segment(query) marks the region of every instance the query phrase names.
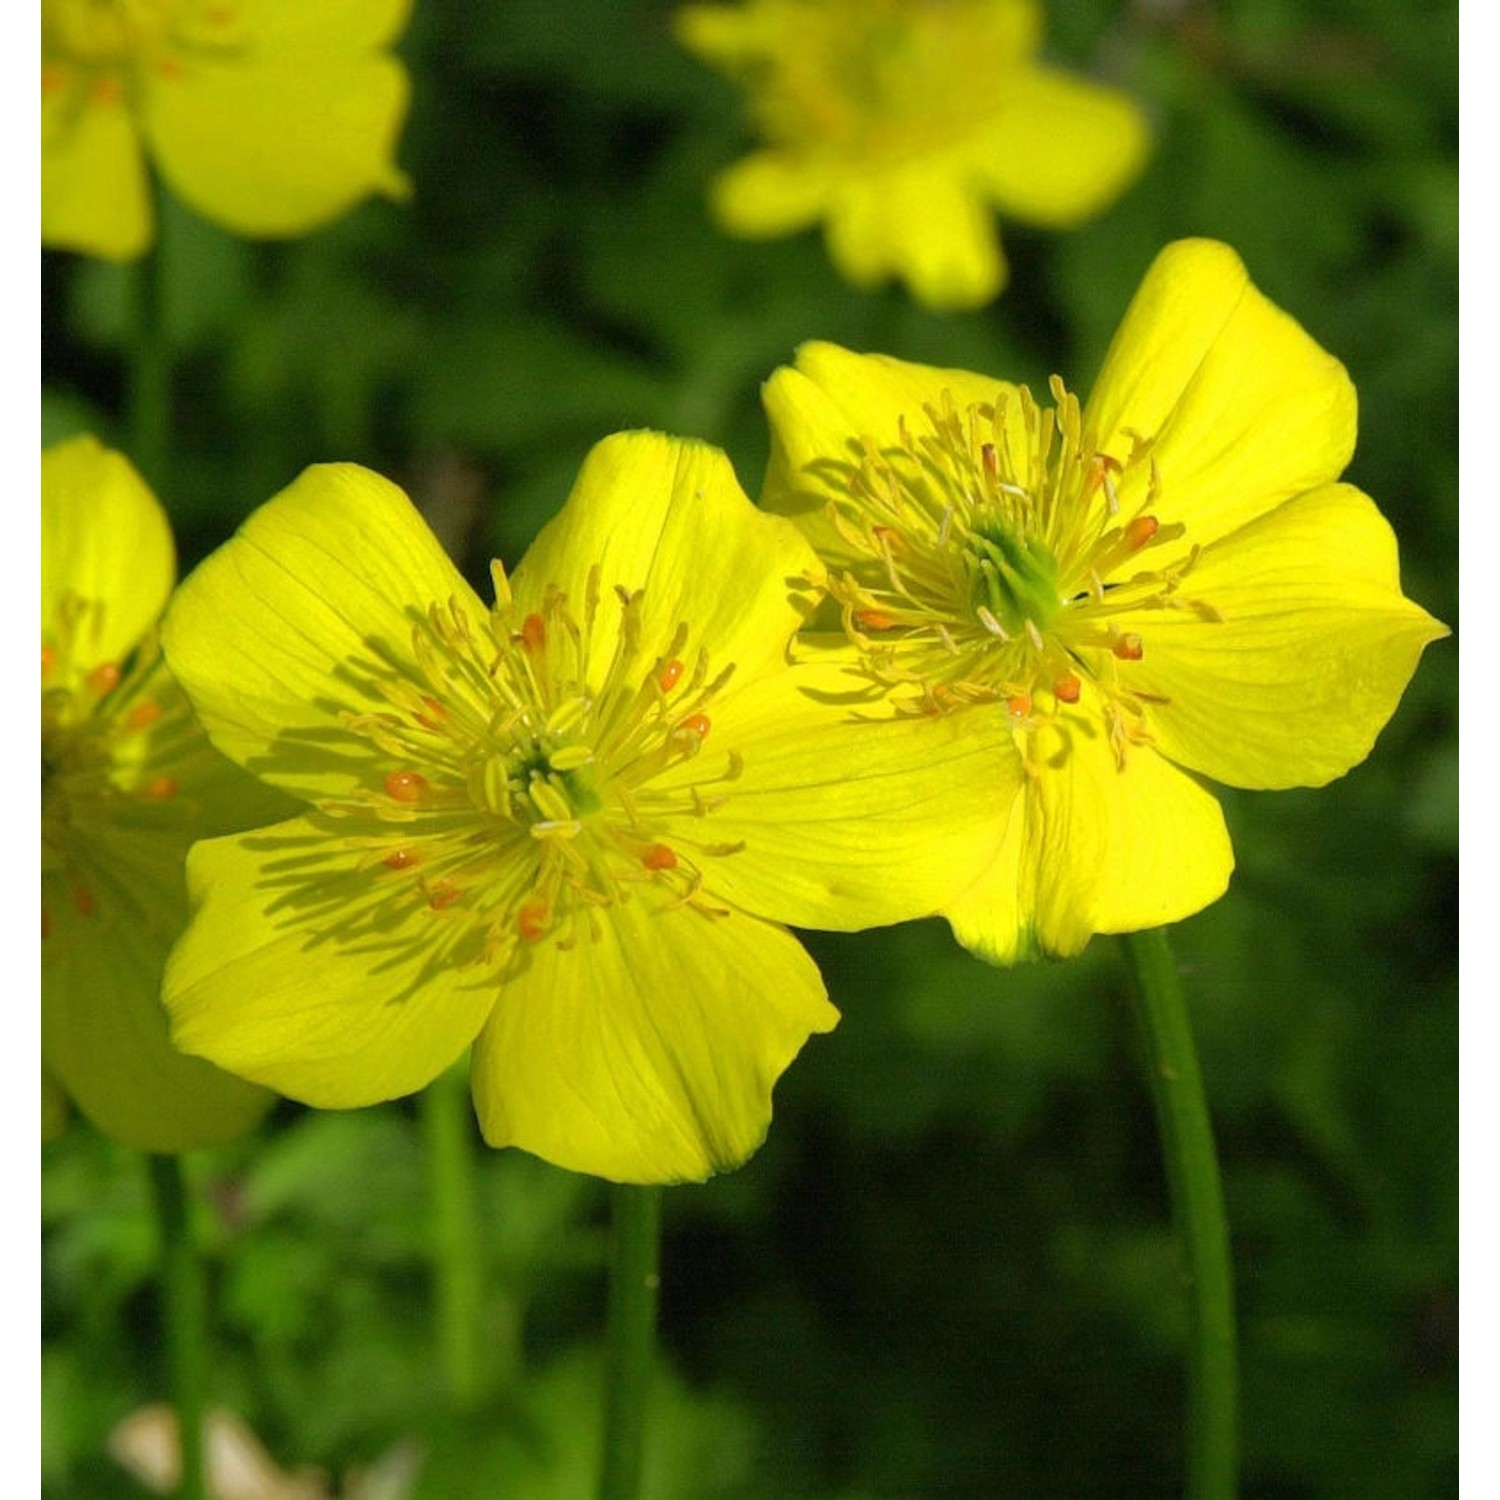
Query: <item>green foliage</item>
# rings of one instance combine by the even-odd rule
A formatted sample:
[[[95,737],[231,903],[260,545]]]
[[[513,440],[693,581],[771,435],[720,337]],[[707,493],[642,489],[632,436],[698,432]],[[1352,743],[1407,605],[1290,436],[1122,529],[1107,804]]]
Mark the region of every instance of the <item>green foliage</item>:
[[[407,44],[415,107],[401,156],[416,185],[411,204],[370,203],[333,228],[290,245],[241,245],[174,206],[162,229],[177,402],[172,467],[160,484],[189,564],[310,461],[356,459],[404,483],[475,578],[493,552],[511,562],[563,499],[588,445],[613,429],[648,424],[724,444],[753,495],[766,457],[758,384],[810,337],[1039,383],[1054,369],[1084,392],[1143,269],[1167,239],[1205,233],[1236,245],[1260,285],[1349,366],[1362,399],[1355,481],[1375,496],[1400,534],[1406,592],[1456,625],[1456,6],[1388,0],[1245,0],[1174,5],[1053,4],[1052,54],[1128,86],[1152,108],[1158,148],[1144,180],[1105,217],[1065,237],[1006,227],[1013,285],[991,309],[949,319],[841,284],[814,233],[761,245],[720,238],[704,212],[704,182],[746,143],[733,92],[674,47],[664,4],[421,1]],[[1157,1496],[1177,1491],[1183,1325],[1156,1138],[1134,1057],[1119,957],[1104,939],[1069,965],[987,970],[935,924],[811,942],[845,1020],[787,1073],[768,1143],[741,1173],[667,1195],[661,1374],[647,1480],[653,1497]],[[1303,1499],[1451,1494],[1456,1475],[1457,652],[1436,646],[1370,761],[1327,790],[1229,799],[1239,865],[1230,894],[1177,935],[1225,1168],[1244,1337],[1246,1496]],[[287,1106],[256,1139],[197,1164],[217,1326],[211,1397],[243,1414],[280,1463],[341,1473],[413,1438],[425,1453],[420,1495],[560,1500],[588,1494],[596,1450],[603,1200],[596,1188],[512,1153],[480,1156],[487,1408],[455,1417],[434,1374],[430,1232],[423,1144],[409,1105],[317,1116]],[[59,1500],[131,1493],[104,1448],[112,1424],[165,1391],[143,1166],[77,1126],[43,1156],[43,1488]],[[122,443],[130,273],[52,256],[44,263],[44,437],[91,429]]]

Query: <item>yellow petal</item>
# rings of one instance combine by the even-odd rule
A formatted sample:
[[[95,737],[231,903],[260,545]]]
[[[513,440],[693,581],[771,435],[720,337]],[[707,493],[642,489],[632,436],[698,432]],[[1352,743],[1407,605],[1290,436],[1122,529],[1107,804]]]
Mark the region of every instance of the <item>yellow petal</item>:
[[[280,237],[301,234],[333,220],[372,193],[403,196],[409,185],[394,164],[395,143],[408,105],[409,84],[402,65],[381,55],[308,54],[219,60],[196,54],[176,58],[170,71],[152,75],[143,100],[143,129],[164,178],[180,198],[210,219],[242,235]]]
[[[396,40],[406,28],[412,0],[301,0],[290,6],[283,0],[237,0],[233,8],[235,22],[267,52],[309,49],[347,53],[378,48]]]
[[[1337,478],[1354,452],[1357,396],[1343,367],[1253,286],[1239,257],[1227,246],[1204,239],[1173,243],[1155,259],[1117,332],[1086,410],[1086,424],[1099,448],[1121,458],[1131,450],[1130,430],[1156,441],[1153,454],[1161,482],[1159,515],[1188,525],[1187,541],[1203,546],[1291,497]],[[1123,496],[1127,505],[1140,497],[1133,489]],[[1145,484],[1145,465],[1135,475]]]
[[[188,881],[196,915],[169,959],[163,994],[178,1047],[304,1102],[323,1108],[356,1107],[412,1093],[450,1066],[478,1032],[495,999],[498,984],[489,965],[478,964],[470,936],[431,907],[410,877],[382,866],[359,872],[343,832],[328,834],[308,820],[295,819],[251,834],[199,842],[188,859]]]
[[[474,1051],[472,1085],[485,1139],[493,1146],[516,1145],[562,1167],[624,1182],[695,1181],[740,1164],[760,1145],[770,1123],[772,1087],[811,1033],[829,1031],[838,1021],[813,962],[785,931],[737,913],[715,918],[686,907],[664,909],[645,896],[600,912],[594,937],[566,950],[547,940],[532,949],[530,964],[506,985]]]
[[[56,641],[59,605],[70,595],[103,606],[86,624],[84,639],[76,645],[72,665],[83,673],[104,662],[120,663],[155,623],[167,600],[175,573],[175,548],[165,515],[143,480],[123,455],[104,448],[92,436],[81,436],[44,450],[41,458],[42,634],[44,644]]]
[[[1135,747],[1121,770],[1099,725],[1081,715],[1070,715],[1055,724],[1037,727],[1031,751],[1035,771],[1017,804],[1001,855],[985,876],[945,910],[960,942],[990,961],[1007,962],[1041,953],[1062,958],[1079,952],[1093,933],[1133,931],[1177,921],[1202,909],[1223,894],[1233,867],[1233,854],[1219,805],[1207,791],[1148,748]]]
[[[1168,700],[1150,714],[1154,742],[1164,755],[1225,783],[1258,788],[1323,785],[1364,759],[1399,702],[1425,645],[1447,634],[1447,629],[1400,593],[1396,538],[1370,499],[1351,486],[1331,485],[1293,500],[1206,549],[1182,590],[1211,604],[1223,623],[1206,623],[1190,611],[1164,611],[1122,619],[1121,627],[1141,632],[1146,655],[1130,669],[1141,689]]]
[[[1048,227],[1069,228],[1103,211],[1129,186],[1143,168],[1151,144],[1146,120],[1139,106],[1124,93],[1054,69],[1027,67],[1008,75],[999,90],[1004,101],[992,124],[965,154],[999,211]]]
[[[166,1015],[160,1001],[161,976],[169,939],[137,922],[111,919],[107,908],[86,917],[64,904],[53,913],[53,926],[43,944],[42,1046],[44,1064],[85,1116],[109,1138],[142,1151],[174,1152],[228,1143],[254,1128],[273,1101],[269,1094],[198,1059],[182,1056],[168,1040]]]
[[[774,237],[804,229],[822,218],[831,191],[826,174],[789,154],[774,150],[757,151],[726,169],[713,182],[710,202],[718,223],[726,232],[744,237]]]
[[[382,477],[352,464],[311,467],[285,491],[252,514],[237,534],[182,583],[163,624],[162,640],[172,670],[192,699],[206,730],[220,750],[265,779],[299,796],[314,798],[366,785],[379,756],[371,741],[346,729],[342,716],[349,710],[380,711],[389,706],[369,685],[369,678],[411,658],[413,624],[433,605],[455,600],[473,621],[487,613],[404,494]]]
[[[872,288],[892,277],[901,278],[920,301],[940,311],[976,308],[991,300],[1004,286],[1008,274],[991,214],[960,159],[930,157],[908,167],[846,178],[838,183],[830,200],[826,230],[829,252],[836,267],[855,287]]]
[[[41,219],[43,244],[117,261],[135,259],[149,247],[153,232],[149,186],[136,123],[122,90],[103,81],[93,84],[69,70],[52,67],[44,74],[41,125],[42,152]]]
[[[616,649],[620,611],[609,606],[614,590],[643,591],[639,656],[644,668],[664,650],[680,622],[690,626],[685,662],[705,646],[715,673],[733,663],[737,680],[753,680],[767,663],[780,662],[788,642],[811,608],[811,590],[802,580],[820,571],[811,550],[792,525],[758,511],[743,493],[724,454],[709,445],[648,432],[628,432],[605,438],[588,455],[566,506],[541,532],[511,579],[518,606],[539,604],[549,584],[563,588],[579,613],[590,571],[597,565],[605,602],[590,649],[589,669],[597,681]]]
[[[1020,762],[1003,714],[894,717],[876,703],[848,701],[855,680],[828,663],[791,666],[721,701],[711,738],[700,757],[655,782],[661,788],[715,774],[717,758],[732,752],[742,760],[743,773],[709,790],[723,799],[706,817],[685,820],[666,834],[668,843],[690,854],[695,841],[744,846],[735,852],[700,859],[709,894],[749,912],[800,926],[848,931],[932,914],[992,861],[1021,780]]]

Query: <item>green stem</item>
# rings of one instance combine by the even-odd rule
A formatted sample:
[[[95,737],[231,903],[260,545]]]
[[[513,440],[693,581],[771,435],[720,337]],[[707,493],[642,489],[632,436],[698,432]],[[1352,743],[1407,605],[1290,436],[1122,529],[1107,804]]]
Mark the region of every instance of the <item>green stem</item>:
[[[154,189],[156,232],[155,241],[133,268],[133,318],[126,418],[127,439],[133,462],[159,495],[170,491],[171,413],[171,356],[165,329],[163,294],[165,274],[162,238],[165,231],[160,190]]]
[[[1134,981],[1135,1012],[1146,1055],[1178,1237],[1185,1257],[1190,1310],[1188,1449],[1186,1494],[1193,1500],[1231,1500],[1237,1491],[1237,1400],[1236,1335],[1228,1231],[1215,1146],[1178,969],[1164,929],[1125,935],[1123,944]]]
[[[639,1496],[649,1381],[652,1363],[659,1280],[661,1189],[619,1184],[613,1188],[609,1315],[605,1366],[604,1445],[599,1500],[636,1500]]]
[[[484,1396],[484,1364],[480,1345],[483,1332],[480,1312],[483,1275],[471,1130],[471,1110],[466,1070],[458,1066],[439,1077],[421,1095],[421,1115],[428,1159],[432,1220],[431,1251],[434,1275],[439,1362],[448,1395],[456,1410],[473,1411]]]
[[[181,1448],[181,1476],[177,1493],[179,1500],[206,1500],[203,1429],[203,1395],[205,1382],[207,1306],[205,1277],[193,1239],[183,1158],[179,1156],[150,1155],[148,1159],[159,1232],[161,1256],[161,1286],[172,1401],[177,1414]]]

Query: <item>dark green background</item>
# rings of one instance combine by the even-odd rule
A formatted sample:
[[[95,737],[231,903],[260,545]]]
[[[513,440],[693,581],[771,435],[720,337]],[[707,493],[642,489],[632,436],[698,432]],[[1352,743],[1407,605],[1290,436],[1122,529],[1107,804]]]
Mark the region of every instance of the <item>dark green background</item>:
[[[599,436],[643,424],[724,444],[753,496],[766,456],[757,385],[806,338],[1087,390],[1110,334],[1156,249],[1185,233],[1227,239],[1261,286],[1349,366],[1361,397],[1361,443],[1349,477],[1375,497],[1400,534],[1406,592],[1457,625],[1457,6],[1396,0],[1053,4],[1049,55],[1127,85],[1152,111],[1158,144],[1144,179],[1105,218],[1067,237],[1003,225],[1013,283],[990,309],[939,318],[895,290],[862,296],[836,280],[815,233],[760,245],[723,240],[705,219],[704,182],[748,145],[734,91],[673,46],[663,5],[588,0],[420,0],[406,41],[415,99],[399,156],[416,184],[411,204],[370,203],[334,227],[287,246],[244,245],[169,204],[161,245],[178,396],[169,472],[153,473],[190,564],[310,461],[357,459],[404,483],[476,580],[492,553],[514,564]],[[668,1194],[662,1324],[665,1358],[648,1489],[653,1498],[1171,1496],[1180,1484],[1183,1310],[1150,1105],[1138,1077],[1117,947],[1099,938],[1076,963],[999,971],[966,957],[934,923],[854,938],[809,937],[844,1019],[786,1074],[767,1146],[738,1174]],[[1454,1494],[1457,1438],[1457,646],[1434,646],[1370,760],[1325,791],[1224,796],[1240,864],[1228,897],[1177,932],[1226,1172],[1243,1336],[1245,1495],[1269,1500]],[[285,1106],[255,1140],[198,1161],[219,1331],[213,1394],[248,1418],[281,1462],[344,1470],[413,1435],[430,1449],[421,1495],[538,1500],[588,1495],[602,1302],[603,1190],[514,1153],[481,1157],[493,1401],[475,1418],[446,1414],[431,1352],[422,1143],[410,1103],[340,1116]],[[102,1450],[111,1423],[164,1391],[144,1170],[80,1125],[44,1154],[43,1457],[48,1496],[133,1494]],[[123,447],[131,272],[50,254],[43,259],[44,439],[86,428]]]

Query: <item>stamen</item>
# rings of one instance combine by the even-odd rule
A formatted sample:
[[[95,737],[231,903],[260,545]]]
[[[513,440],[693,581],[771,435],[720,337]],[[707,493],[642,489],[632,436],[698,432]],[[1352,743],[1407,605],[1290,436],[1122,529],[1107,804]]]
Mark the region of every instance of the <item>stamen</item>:
[[[700,713],[695,713],[684,719],[677,727],[681,730],[687,731],[696,736],[701,740],[707,737],[711,727],[711,722],[707,715]]]
[[[1143,644],[1141,636],[1135,633],[1125,633],[1113,644],[1112,653],[1118,659],[1124,661],[1135,661],[1143,658]]]
[[[549,910],[545,901],[538,899],[524,903],[517,914],[516,925],[521,937],[529,942],[536,942],[546,935],[549,924]]]
[[[119,685],[122,675],[119,665],[112,662],[105,662],[94,668],[85,679],[87,686],[100,697],[107,695]]]
[[[1124,528],[1125,540],[1131,549],[1138,551],[1149,543],[1157,534],[1160,528],[1160,523],[1154,515],[1145,514],[1134,517]]]
[[[409,770],[401,770],[387,774],[384,783],[386,792],[394,801],[410,804],[422,801],[430,789],[427,780],[417,772]]]
[[[160,718],[162,713],[161,707],[157,702],[148,701],[135,705],[125,717],[125,726],[129,731],[138,732],[150,726]]]
[[[1069,674],[1053,684],[1053,693],[1060,702],[1071,704],[1078,702],[1081,696],[1082,686],[1080,679],[1074,674]]]
[[[658,872],[674,869],[678,864],[678,857],[670,847],[661,843],[656,843],[647,847],[642,853],[641,862],[647,869]]]
[[[400,871],[411,867],[419,862],[420,856],[416,851],[406,846],[402,846],[395,849],[385,856],[382,863],[393,870]]]
[[[142,789],[142,795],[147,799],[153,801],[164,801],[170,799],[178,789],[177,779],[167,775],[160,775],[147,782]]]
[[[657,680],[660,691],[664,694],[668,694],[681,678],[685,670],[683,662],[675,658],[666,662],[662,668]]]

